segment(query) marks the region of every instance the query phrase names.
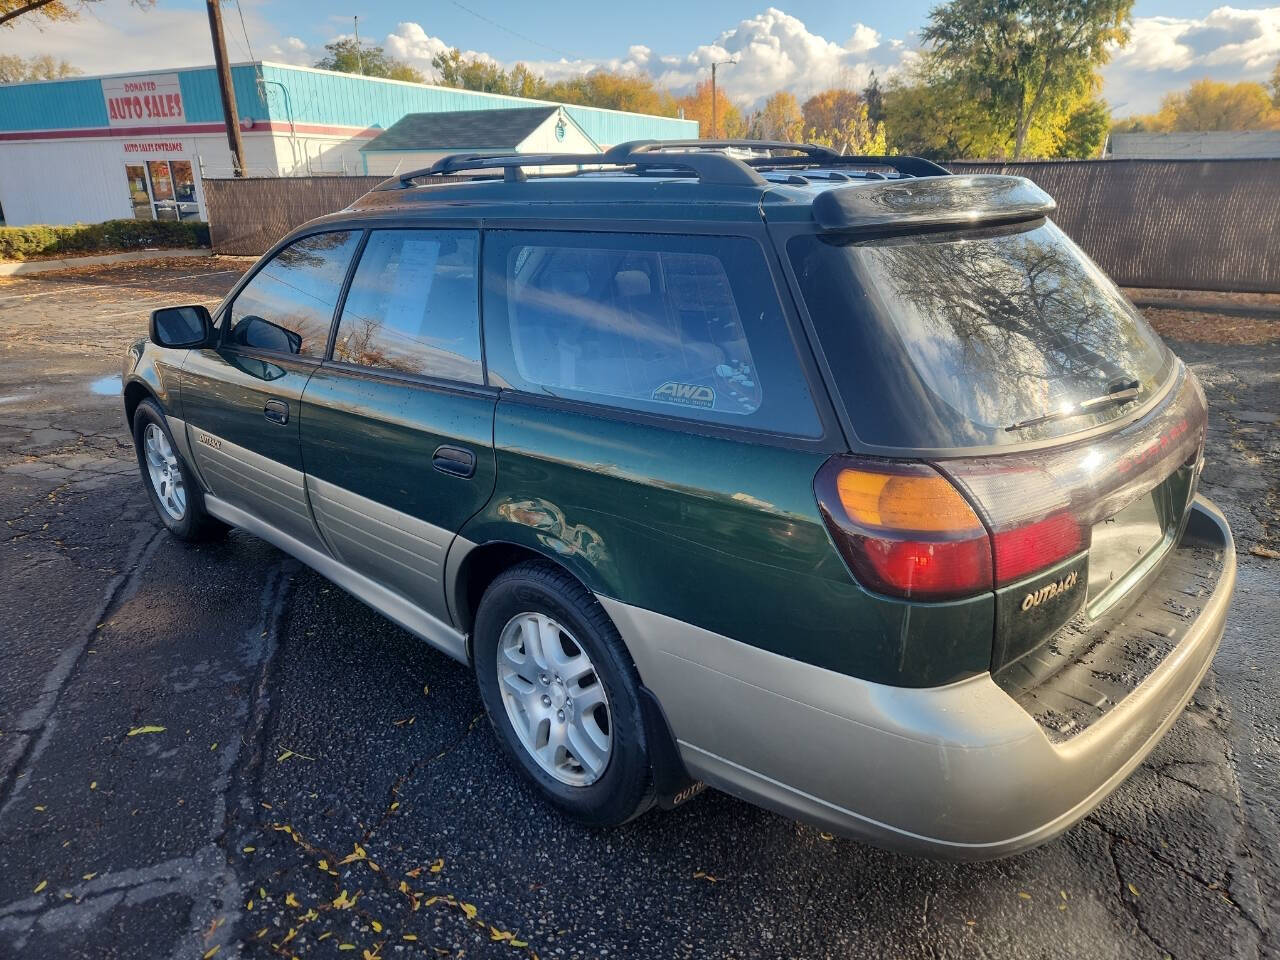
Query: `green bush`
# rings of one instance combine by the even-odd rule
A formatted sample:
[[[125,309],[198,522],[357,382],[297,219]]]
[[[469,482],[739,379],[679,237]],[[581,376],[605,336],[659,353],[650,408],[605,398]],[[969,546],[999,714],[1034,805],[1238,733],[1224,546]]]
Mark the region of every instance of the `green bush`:
[[[121,252],[152,248],[164,249],[205,247],[210,244],[208,223],[193,221],[157,221],[122,219],[93,224],[79,224],[67,226],[34,225],[23,227],[0,227],[0,259],[21,260],[36,257]]]

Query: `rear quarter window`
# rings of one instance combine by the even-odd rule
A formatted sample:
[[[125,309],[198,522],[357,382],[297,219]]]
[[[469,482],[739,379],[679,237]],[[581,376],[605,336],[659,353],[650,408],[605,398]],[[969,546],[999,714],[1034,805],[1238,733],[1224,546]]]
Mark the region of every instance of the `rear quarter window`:
[[[553,232],[496,231],[485,234],[485,335],[490,378],[496,385],[532,393],[684,419],[807,437],[821,436],[821,424],[760,245],[747,238]]]

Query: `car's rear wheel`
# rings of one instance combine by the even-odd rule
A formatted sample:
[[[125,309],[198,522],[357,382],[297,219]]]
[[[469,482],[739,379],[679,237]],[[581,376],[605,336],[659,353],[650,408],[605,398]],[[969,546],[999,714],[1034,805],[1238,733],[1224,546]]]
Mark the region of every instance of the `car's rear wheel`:
[[[142,476],[153,504],[161,520],[172,534],[186,541],[205,540],[225,534],[227,526],[206,512],[201,491],[190,470],[179,454],[166,419],[157,404],[150,400],[143,400],[134,413],[133,430],[135,447]]]
[[[568,573],[545,561],[529,561],[502,573],[487,589],[479,607],[472,651],[477,678],[488,716],[506,753],[528,778],[567,815],[592,826],[618,825],[644,812],[654,802],[636,671],[614,626],[595,597]]]

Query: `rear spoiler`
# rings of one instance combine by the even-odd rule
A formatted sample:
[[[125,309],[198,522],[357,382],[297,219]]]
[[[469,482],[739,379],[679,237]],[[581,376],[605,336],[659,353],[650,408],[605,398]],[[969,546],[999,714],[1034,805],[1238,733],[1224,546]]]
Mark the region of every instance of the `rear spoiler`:
[[[1057,208],[1053,199],[1031,181],[1021,177],[1002,175],[959,175],[885,181],[830,189],[817,194],[812,201],[813,217],[823,231],[838,232],[887,229],[898,230],[957,227],[1035,219],[1049,215]]]

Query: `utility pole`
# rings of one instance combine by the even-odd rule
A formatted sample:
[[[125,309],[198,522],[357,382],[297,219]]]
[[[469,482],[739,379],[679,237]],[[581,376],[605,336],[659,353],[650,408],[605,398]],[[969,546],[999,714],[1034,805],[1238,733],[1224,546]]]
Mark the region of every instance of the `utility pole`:
[[[214,53],[228,142],[232,156],[234,177],[245,177],[244,150],[233,87],[220,8],[217,0],[206,0]]]
[[[353,16],[354,32],[355,48],[357,60],[358,71],[360,75],[363,75],[362,59],[360,49],[360,43],[358,31],[358,15]]]
[[[718,139],[717,108],[718,107],[716,74],[718,65],[729,65],[736,64],[736,59],[730,59],[725,61],[713,62],[711,65],[711,116],[712,122],[711,139]]]

